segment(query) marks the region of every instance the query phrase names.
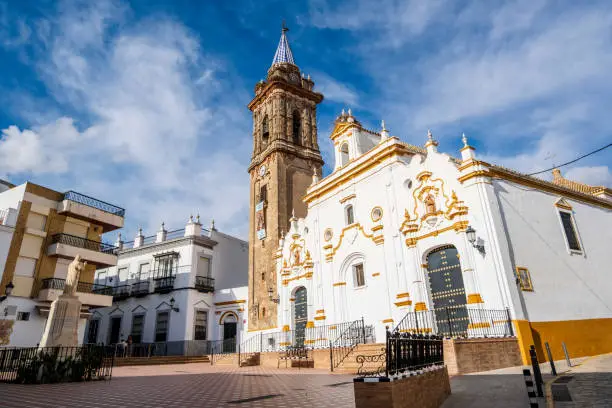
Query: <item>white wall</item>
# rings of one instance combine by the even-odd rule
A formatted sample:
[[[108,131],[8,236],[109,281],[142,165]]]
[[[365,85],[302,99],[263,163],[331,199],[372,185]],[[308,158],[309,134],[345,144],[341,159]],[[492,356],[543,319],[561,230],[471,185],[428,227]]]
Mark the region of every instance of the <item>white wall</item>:
[[[12,238],[14,232],[14,228],[6,226],[0,225],[0,281],[3,274],[6,261]]]
[[[568,251],[564,234],[558,214],[559,210],[554,204],[562,196],[528,188],[503,180],[497,180],[495,184],[495,190],[501,209],[514,266],[520,266],[528,268],[534,288],[534,292],[522,292],[530,321],[553,321],[608,317],[612,317],[612,281],[610,277],[610,250],[612,246],[612,211],[566,198],[565,199],[573,208],[573,214],[583,252],[582,254],[573,254]]]
[[[224,234],[214,230],[211,234],[211,238],[217,242],[214,248],[213,255],[212,273],[215,279],[215,289],[221,289],[233,288],[248,285],[248,242]]]

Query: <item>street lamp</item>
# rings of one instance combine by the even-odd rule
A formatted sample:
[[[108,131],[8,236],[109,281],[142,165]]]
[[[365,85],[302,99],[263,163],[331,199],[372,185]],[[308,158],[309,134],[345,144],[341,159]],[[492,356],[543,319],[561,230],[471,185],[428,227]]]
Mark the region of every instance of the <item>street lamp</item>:
[[[1,296],[0,297],[0,302],[2,302],[10,296],[14,287],[14,286],[11,280],[5,287],[5,295]]]
[[[476,243],[476,233],[475,229],[471,226],[468,226],[465,232],[467,236],[468,241],[472,244],[473,247],[477,249],[480,253],[484,254],[485,250],[484,245]]]
[[[170,304],[171,310],[176,311],[174,312],[179,312],[180,309],[179,308],[174,306],[175,304],[175,300],[173,296],[170,300]]]
[[[274,298],[274,292],[272,288],[269,288],[268,290],[269,300],[275,303],[280,303],[280,297]]]

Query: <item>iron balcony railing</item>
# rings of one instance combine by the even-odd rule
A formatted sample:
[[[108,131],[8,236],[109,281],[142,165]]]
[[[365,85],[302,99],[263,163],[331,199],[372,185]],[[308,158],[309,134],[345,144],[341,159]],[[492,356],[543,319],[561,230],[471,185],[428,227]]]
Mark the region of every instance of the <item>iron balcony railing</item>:
[[[154,291],[158,293],[167,293],[173,290],[174,288],[174,284],[176,277],[174,276],[167,276],[169,277],[158,278],[154,279]]]
[[[69,191],[64,194],[64,200],[68,200],[94,208],[117,216],[124,217],[125,215],[125,209],[85,195],[74,191]]]
[[[201,276],[196,276],[195,281],[195,287],[198,291],[203,292],[213,292],[214,290],[214,278]]]
[[[129,298],[130,294],[131,285],[120,285],[112,288],[113,301],[114,300],[119,300]]]
[[[113,295],[113,287],[108,286],[99,284],[95,284],[86,282],[78,282],[77,287],[77,292],[86,293],[90,293],[104,295]],[[48,278],[42,280],[40,286],[40,290],[49,289],[64,290],[65,284],[65,279],[55,278]]]
[[[143,281],[139,281],[133,284],[132,283],[131,295],[137,297],[144,296],[150,293],[150,282],[149,280],[145,280]]]
[[[118,248],[110,244],[95,241],[71,235],[63,233],[52,235],[51,244],[63,244],[71,246],[99,252],[107,254],[116,254]]]

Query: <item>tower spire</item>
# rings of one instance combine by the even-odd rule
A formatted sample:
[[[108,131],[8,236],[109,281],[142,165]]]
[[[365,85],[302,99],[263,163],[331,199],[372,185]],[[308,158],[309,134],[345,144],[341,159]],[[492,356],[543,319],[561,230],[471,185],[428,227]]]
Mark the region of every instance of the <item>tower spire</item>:
[[[281,37],[271,66],[278,64],[286,63],[296,65],[287,39],[286,32],[289,31],[284,21],[283,21],[281,33]]]

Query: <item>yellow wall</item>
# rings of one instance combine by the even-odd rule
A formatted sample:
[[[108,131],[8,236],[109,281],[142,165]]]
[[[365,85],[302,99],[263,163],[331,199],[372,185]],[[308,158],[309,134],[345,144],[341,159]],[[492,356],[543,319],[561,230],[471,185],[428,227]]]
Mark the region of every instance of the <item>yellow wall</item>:
[[[545,349],[545,341],[549,344],[554,360],[564,359],[564,354],[561,343],[565,342],[570,358],[589,356],[612,352],[612,318],[603,318],[601,319],[591,319],[563,321],[536,322],[514,321],[519,341],[524,364],[530,364],[528,349],[530,345],[534,345],[540,362],[548,360]]]

